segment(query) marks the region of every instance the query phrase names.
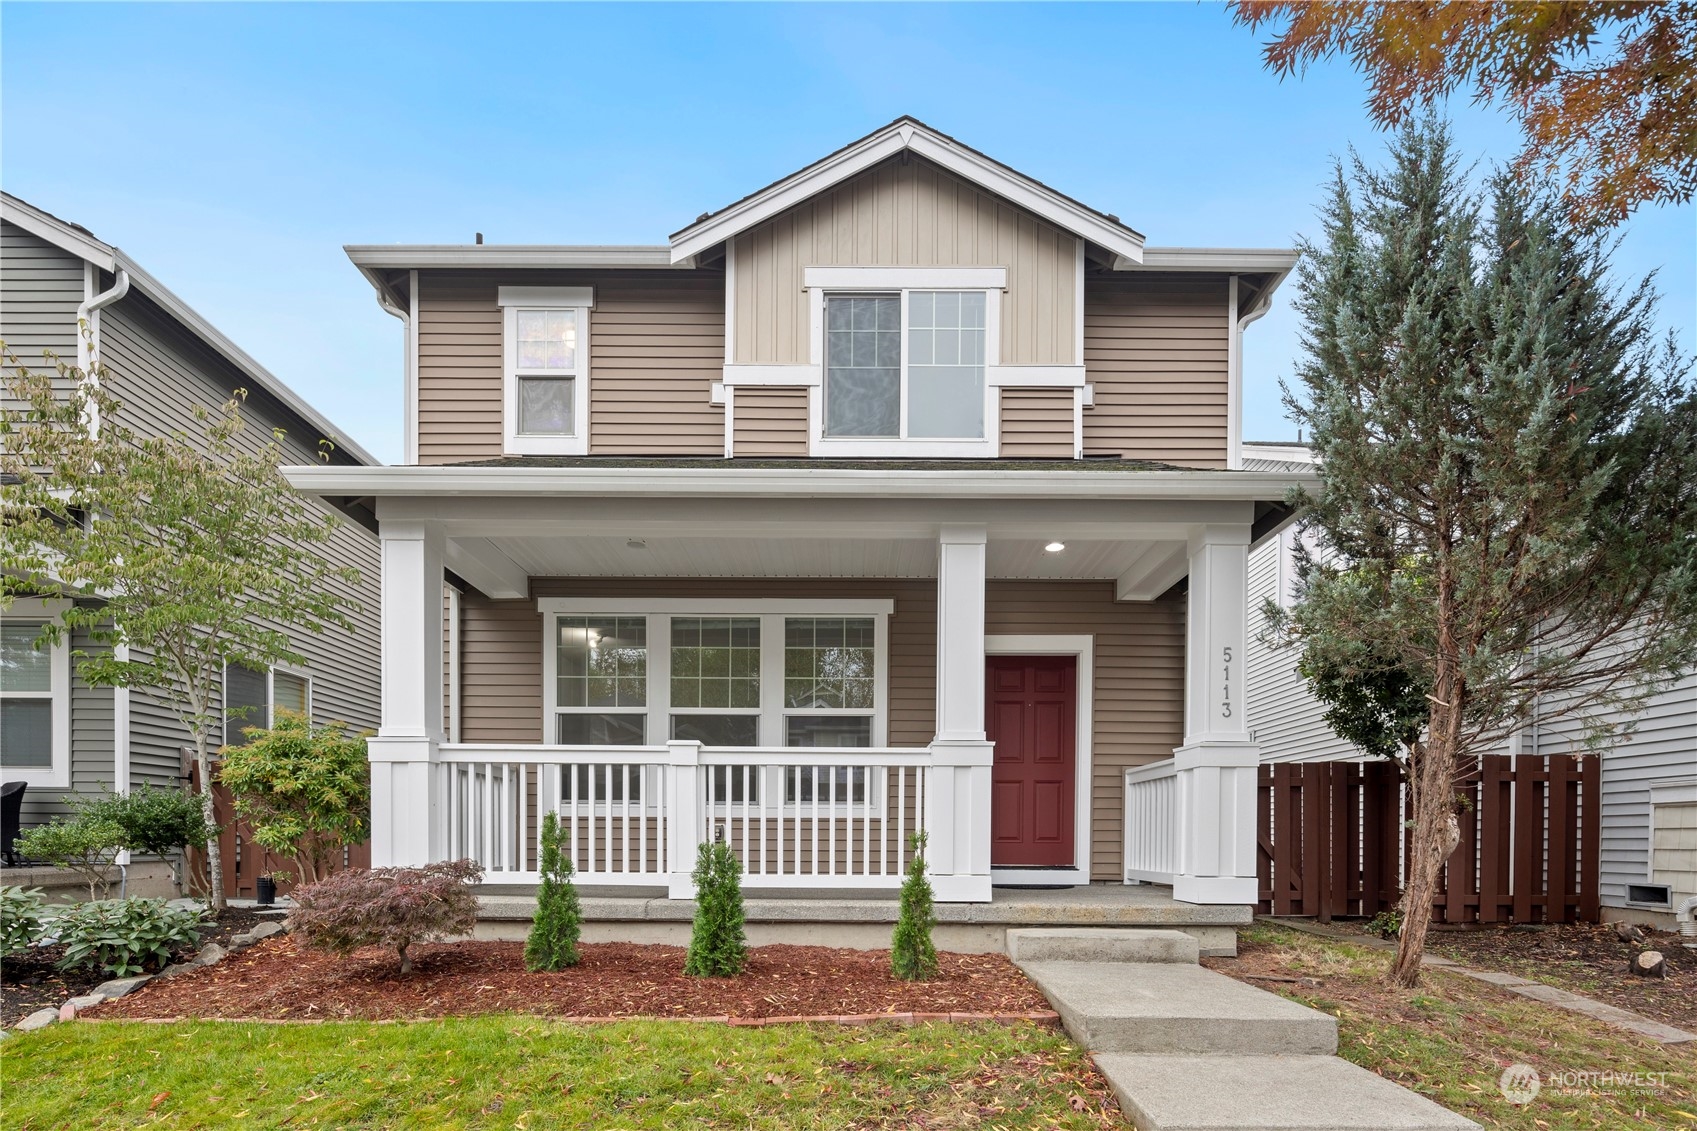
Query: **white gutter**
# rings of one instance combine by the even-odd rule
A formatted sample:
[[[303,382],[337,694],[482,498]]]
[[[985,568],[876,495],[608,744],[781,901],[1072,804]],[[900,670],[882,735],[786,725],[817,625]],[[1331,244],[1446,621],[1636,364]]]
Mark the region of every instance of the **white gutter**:
[[[344,245],[344,251],[355,265],[363,269],[478,268],[627,268],[686,269],[694,264],[673,264],[668,246],[621,245],[615,246],[575,245],[395,245]]]
[[[1225,471],[1025,471],[1005,469],[937,470],[840,468],[612,467],[468,467],[428,466],[348,467],[313,465],[282,468],[291,485],[308,493],[332,496],[497,496],[661,497],[942,498],[1163,499],[1254,501],[1281,499],[1291,486],[1317,486],[1318,476],[1313,471],[1265,472]]]

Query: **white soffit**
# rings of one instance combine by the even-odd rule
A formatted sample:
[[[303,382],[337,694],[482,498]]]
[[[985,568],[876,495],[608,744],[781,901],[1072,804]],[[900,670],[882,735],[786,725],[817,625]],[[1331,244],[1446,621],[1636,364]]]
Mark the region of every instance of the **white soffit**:
[[[957,176],[1113,253],[1120,260],[1136,263],[1143,259],[1143,236],[1128,227],[911,118],[905,116],[772,185],[704,217],[671,236],[671,261],[689,261],[704,251],[840,183],[905,150],[929,160]]]

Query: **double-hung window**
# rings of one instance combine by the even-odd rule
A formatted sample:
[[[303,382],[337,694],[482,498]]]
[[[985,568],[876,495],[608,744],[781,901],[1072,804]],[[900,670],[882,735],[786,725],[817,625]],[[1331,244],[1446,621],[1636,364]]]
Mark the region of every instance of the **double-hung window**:
[[[228,746],[243,746],[250,740],[243,732],[249,728],[268,728],[276,725],[279,709],[311,718],[312,698],[311,679],[305,675],[276,668],[254,669],[232,662],[226,664],[223,685],[223,700],[225,709],[224,744]]]
[[[516,454],[581,454],[587,452],[589,367],[588,360],[589,311],[593,305],[593,288],[500,287],[498,299],[503,310],[504,364],[504,450]]]
[[[45,603],[19,600],[0,623],[0,766],[6,779],[26,781],[33,785],[62,786],[70,785],[70,676],[69,647],[63,640],[41,648],[35,647],[47,618],[28,619],[17,606]]]

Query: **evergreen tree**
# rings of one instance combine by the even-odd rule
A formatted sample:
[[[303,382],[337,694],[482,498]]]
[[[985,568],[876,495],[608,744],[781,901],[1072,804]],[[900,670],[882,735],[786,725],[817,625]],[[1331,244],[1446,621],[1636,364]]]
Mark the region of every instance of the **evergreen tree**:
[[[926,867],[923,852],[927,834],[917,833],[909,837],[913,852],[900,894],[899,917],[893,934],[891,958],[893,972],[898,979],[909,981],[922,981],[934,977],[938,971],[938,959],[931,935],[935,920],[932,889],[925,875]]]
[[[744,913],[740,881],[741,866],[728,844],[717,840],[699,846],[697,865],[693,873],[696,906],[691,940],[686,959],[685,973],[694,976],[731,977],[741,972],[746,962],[746,938],[744,930]]]
[[[1357,679],[1384,703],[1416,687],[1427,701],[1408,759],[1414,831],[1394,981],[1414,985],[1439,870],[1458,842],[1456,772],[1473,755],[1496,748],[1538,708],[1541,717],[1575,716],[1596,740],[1606,735],[1605,708],[1631,708],[1697,659],[1697,406],[1688,361],[1652,337],[1653,281],[1624,290],[1610,282],[1608,240],[1575,227],[1555,202],[1502,175],[1477,192],[1460,171],[1446,127],[1427,120],[1400,131],[1385,171],[1338,166],[1319,244],[1305,247],[1298,306],[1305,325],[1299,396],[1286,389],[1291,416],[1313,435],[1321,485],[1292,499],[1306,509],[1305,534],[1323,550],[1304,565],[1300,600],[1277,627],[1303,646],[1305,668],[1344,683]]]
[[[579,964],[578,944],[581,936],[582,915],[578,893],[571,880],[574,870],[573,862],[560,850],[561,832],[557,813],[550,811],[543,816],[540,838],[540,863],[541,879],[533,925],[527,938],[524,957],[527,969],[534,971],[557,971]]]

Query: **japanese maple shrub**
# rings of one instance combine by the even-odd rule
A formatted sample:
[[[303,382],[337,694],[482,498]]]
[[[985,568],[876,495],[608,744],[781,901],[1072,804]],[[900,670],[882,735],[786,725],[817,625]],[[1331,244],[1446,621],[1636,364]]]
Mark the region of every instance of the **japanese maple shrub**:
[[[381,945],[397,950],[402,975],[412,971],[408,948],[416,943],[469,934],[475,926],[478,906],[472,885],[482,880],[482,867],[473,861],[461,859],[413,868],[401,867],[342,871],[293,892],[294,907],[288,918],[288,928],[311,947],[344,956],[363,946]]]
[[[524,958],[527,968],[533,971],[556,971],[579,964],[578,944],[581,934],[581,907],[577,891],[571,879],[574,869],[571,859],[560,849],[561,833],[557,814],[551,811],[543,815],[540,839],[540,863],[541,879],[533,925],[527,939]]]
[[[925,875],[924,847],[926,836],[920,832],[910,838],[913,853],[900,894],[899,913],[893,936],[891,958],[893,972],[898,979],[909,981],[922,981],[934,977],[938,971],[938,960],[931,933],[935,922],[933,891]]]
[[[740,863],[727,843],[717,841],[700,845],[693,875],[696,905],[691,940],[686,959],[685,973],[694,976],[729,977],[740,974],[746,962],[746,938],[744,930],[744,912],[740,882]]]

